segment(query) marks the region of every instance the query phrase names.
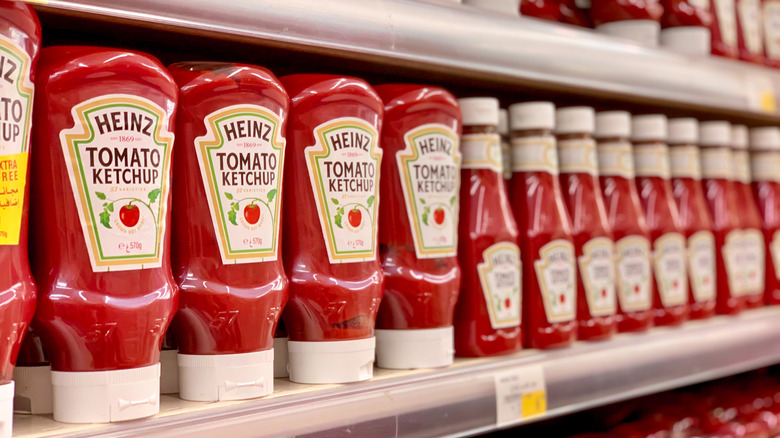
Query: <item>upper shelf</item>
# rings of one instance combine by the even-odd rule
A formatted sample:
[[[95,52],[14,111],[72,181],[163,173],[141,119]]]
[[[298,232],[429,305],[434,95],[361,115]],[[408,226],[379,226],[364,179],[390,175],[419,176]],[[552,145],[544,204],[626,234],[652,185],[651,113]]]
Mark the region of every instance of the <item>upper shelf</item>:
[[[780,91],[780,72],[744,63],[710,58],[692,59],[658,49],[651,49],[570,26],[499,14],[465,5],[447,5],[401,0],[170,0],[28,0],[47,12],[62,13],[137,24],[246,42],[277,46],[364,60],[384,65],[399,66],[512,85],[529,86],[538,89],[578,93],[653,105],[661,105],[725,115],[761,123],[780,123],[780,115],[775,104],[775,90]]]
[[[152,418],[109,425],[68,425],[54,422],[49,416],[15,416],[14,436],[30,438],[55,435],[69,438],[103,436],[118,437],[173,438],[305,436],[311,438],[341,436],[370,436],[374,437],[467,435],[497,429],[497,376],[518,375],[530,379],[534,371],[543,373],[546,392],[546,413],[535,418],[547,418],[780,363],[780,344],[777,340],[780,306],[747,312],[737,317],[718,317],[707,321],[691,322],[680,328],[655,329],[643,334],[621,335],[610,341],[578,344],[570,348],[548,351],[528,350],[515,355],[485,359],[460,359],[451,367],[435,370],[397,371],[376,369],[374,380],[346,385],[300,385],[276,378],[274,395],[266,398],[239,402],[202,403],[183,401],[173,396],[163,396],[160,414]]]

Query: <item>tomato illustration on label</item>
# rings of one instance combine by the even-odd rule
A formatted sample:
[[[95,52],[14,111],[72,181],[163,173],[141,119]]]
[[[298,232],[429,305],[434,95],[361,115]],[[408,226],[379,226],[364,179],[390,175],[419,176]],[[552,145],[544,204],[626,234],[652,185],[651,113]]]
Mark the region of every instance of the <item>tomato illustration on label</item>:
[[[688,294],[686,260],[685,238],[680,233],[666,233],[654,241],[654,271],[659,293],[663,306],[667,307],[688,303]]]
[[[516,244],[508,242],[501,242],[492,245],[483,252],[483,261],[477,265],[481,285],[486,302],[492,328],[497,329],[519,326],[521,320],[521,284],[521,271],[520,250]]]
[[[397,153],[397,161],[406,208],[410,224],[417,258],[447,257],[456,255],[460,180],[459,166],[461,162],[458,136],[450,127],[439,124],[426,124],[412,129],[404,135],[405,149]]]
[[[161,253],[170,177],[170,159],[174,135],[168,131],[169,114],[150,100],[130,95],[107,95],[85,101],[72,109],[74,127],[60,132],[61,144],[93,271],[130,270],[157,267],[161,266]]]
[[[281,183],[283,175],[283,166],[285,139],[281,130],[282,120],[279,115],[264,107],[255,105],[234,105],[217,110],[204,118],[206,135],[196,138],[194,143],[215,232],[223,264],[251,263],[276,260],[278,256],[278,245]]]
[[[715,241],[713,234],[708,231],[700,231],[695,233],[688,238],[688,269],[690,273],[691,284],[690,285],[694,299],[699,302],[715,299],[716,293]]]
[[[617,305],[615,295],[615,272],[613,243],[610,239],[603,237],[598,237],[587,242],[582,249],[583,255],[578,258],[580,270],[584,285],[589,309],[592,316],[613,315],[616,311]]]
[[[616,265],[617,288],[620,306],[623,311],[641,311],[649,309],[652,305],[652,298],[650,293],[651,287],[650,243],[646,238],[636,235],[630,235],[622,238],[615,243],[616,254],[617,258]]]
[[[539,251],[539,259],[533,262],[544,304],[547,320],[551,323],[571,321],[575,318],[576,302],[576,274],[574,250],[573,244],[566,240],[554,240],[543,246]]]
[[[338,118],[322,124],[314,129],[315,145],[305,148],[307,168],[330,263],[349,263],[376,260],[379,168],[382,152],[377,143],[378,134],[375,127],[360,118]]]

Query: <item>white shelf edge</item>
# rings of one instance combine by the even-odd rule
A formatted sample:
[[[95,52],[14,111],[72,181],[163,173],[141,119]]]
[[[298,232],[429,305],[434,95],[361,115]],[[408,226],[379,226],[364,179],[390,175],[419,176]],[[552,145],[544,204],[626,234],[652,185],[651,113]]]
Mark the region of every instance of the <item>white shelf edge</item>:
[[[658,101],[767,121],[780,120],[776,113],[767,115],[767,92],[771,99],[780,87],[780,73],[745,63],[711,58],[692,59],[658,49],[650,49],[574,27],[490,12],[465,5],[445,5],[405,0],[231,0],[165,0],[27,0],[47,10],[111,19],[124,19],[165,28],[176,28],[231,39],[271,42],[316,51],[328,50],[354,57],[367,57],[391,66],[400,62],[410,62],[420,68],[444,68],[472,77],[519,84],[538,83],[550,88],[560,87],[611,93],[630,100]]]
[[[182,401],[172,396],[163,397],[162,416],[120,424],[78,426],[57,424],[47,417],[16,416],[16,437],[31,437],[49,434],[71,438],[91,436],[126,437],[211,437],[217,434],[238,438],[246,436],[325,436],[328,431],[362,431],[376,437],[412,434],[416,436],[464,435],[495,429],[495,392],[493,378],[495,373],[529,365],[540,365],[544,370],[547,387],[548,412],[534,420],[567,414],[585,409],[780,363],[780,344],[777,340],[780,307],[753,310],[737,317],[717,317],[708,321],[692,322],[680,328],[659,328],[644,334],[625,334],[607,342],[579,343],[571,348],[547,351],[528,350],[515,355],[486,359],[460,359],[451,368],[408,372],[377,370],[377,380],[347,385],[309,386],[291,384],[285,380],[277,380],[277,391],[272,398],[238,402],[203,404]]]

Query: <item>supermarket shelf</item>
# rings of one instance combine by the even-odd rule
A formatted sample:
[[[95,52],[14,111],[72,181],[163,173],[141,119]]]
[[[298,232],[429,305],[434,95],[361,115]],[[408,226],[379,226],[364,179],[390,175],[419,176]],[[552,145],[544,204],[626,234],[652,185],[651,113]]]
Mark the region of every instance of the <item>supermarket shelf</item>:
[[[546,381],[547,413],[534,419],[547,418],[729,375],[780,362],[780,343],[778,339],[780,307],[755,310],[737,317],[720,317],[707,321],[690,323],[681,328],[659,329],[641,335],[621,335],[611,341],[596,343],[580,343],[572,348],[543,352],[529,350],[516,355],[490,359],[459,360],[450,368],[438,370],[399,371],[377,370],[375,380],[355,384],[318,386],[294,384],[277,378],[275,393],[269,398],[239,402],[203,403],[186,402],[172,396],[163,396],[161,414],[153,418],[112,425],[63,425],[41,416],[15,416],[15,437],[47,436],[84,437],[97,435],[115,437],[201,437],[228,436],[232,438],[270,436],[297,436],[318,437],[347,435],[381,437],[462,435],[494,429],[496,425],[496,394],[494,380],[496,374],[528,367],[542,367]]]
[[[504,15],[464,5],[446,5],[404,0],[234,0],[227,2],[218,0],[28,0],[47,12],[123,22],[164,29],[369,61],[374,64],[444,73],[485,82],[499,83],[560,92],[569,92],[724,115],[764,123],[777,123],[780,119],[775,99],[776,90],[780,93],[780,73],[744,63],[714,59],[691,59],[657,49],[650,49],[569,26]]]

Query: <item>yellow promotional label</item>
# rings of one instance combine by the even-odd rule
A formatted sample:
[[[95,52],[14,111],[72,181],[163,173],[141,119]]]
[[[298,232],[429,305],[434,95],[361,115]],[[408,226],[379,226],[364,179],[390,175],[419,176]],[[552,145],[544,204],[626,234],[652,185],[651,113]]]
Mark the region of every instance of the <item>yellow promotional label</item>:
[[[543,390],[536,391],[522,394],[522,417],[523,419],[532,417],[542,415],[546,412],[546,391]]]
[[[28,158],[28,152],[0,156],[0,245],[17,245],[19,242],[26,181]]]

